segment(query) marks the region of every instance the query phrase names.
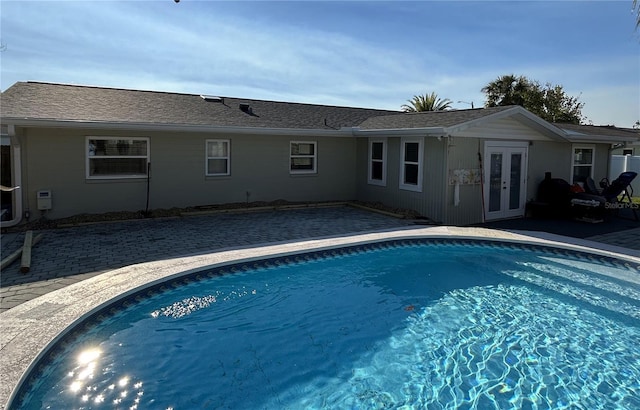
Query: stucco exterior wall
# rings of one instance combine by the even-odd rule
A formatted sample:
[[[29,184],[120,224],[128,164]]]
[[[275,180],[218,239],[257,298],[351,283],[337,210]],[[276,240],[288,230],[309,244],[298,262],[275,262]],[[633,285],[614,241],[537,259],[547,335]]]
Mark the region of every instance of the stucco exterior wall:
[[[38,216],[36,192],[40,190],[51,190],[52,208],[45,216],[54,219],[84,213],[99,213],[113,211],[135,211],[145,209],[147,197],[147,178],[92,180],[86,178],[86,136],[149,137],[151,172],[149,191],[149,209],[156,209],[240,202],[271,201],[280,199],[290,201],[313,201],[352,200],[355,196],[356,143],[354,139],[335,137],[300,137],[253,135],[225,135],[208,133],[130,132],[125,131],[44,129],[31,128],[20,131],[23,153],[23,164],[27,164],[23,177],[23,201],[34,217]],[[231,148],[230,176],[205,176],[205,144],[206,139],[229,139]],[[317,141],[317,174],[293,175],[289,172],[289,141]]]

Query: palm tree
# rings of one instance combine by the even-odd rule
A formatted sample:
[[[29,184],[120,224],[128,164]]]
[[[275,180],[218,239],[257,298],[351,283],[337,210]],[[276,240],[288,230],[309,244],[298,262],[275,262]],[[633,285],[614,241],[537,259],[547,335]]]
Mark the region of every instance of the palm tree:
[[[633,3],[632,10],[635,11],[636,17],[636,29],[640,28],[640,1],[638,0],[633,0]]]
[[[451,108],[452,101],[448,98],[440,99],[434,91],[429,94],[415,95],[411,100],[407,100],[409,104],[405,104],[401,106],[402,111],[407,112],[437,111],[447,110]]]
[[[486,106],[489,107],[511,105],[518,105],[525,106],[526,93],[531,90],[532,86],[531,82],[524,76],[517,76],[510,74],[501,76],[481,89],[487,96]]]

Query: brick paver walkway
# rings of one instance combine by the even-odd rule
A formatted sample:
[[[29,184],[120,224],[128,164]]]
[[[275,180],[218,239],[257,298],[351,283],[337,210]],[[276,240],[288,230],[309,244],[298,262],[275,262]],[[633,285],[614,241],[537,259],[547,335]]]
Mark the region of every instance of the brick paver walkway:
[[[26,274],[20,273],[20,259],[8,267],[0,275],[0,312],[51,291],[113,269],[133,264],[229,248],[321,237],[333,236],[405,227],[412,222],[350,207],[325,208],[217,214],[177,218],[128,221],[96,224],[68,228],[39,231],[44,234],[42,241],[33,248],[31,270]],[[24,233],[2,236],[2,253],[3,257],[22,246]]]

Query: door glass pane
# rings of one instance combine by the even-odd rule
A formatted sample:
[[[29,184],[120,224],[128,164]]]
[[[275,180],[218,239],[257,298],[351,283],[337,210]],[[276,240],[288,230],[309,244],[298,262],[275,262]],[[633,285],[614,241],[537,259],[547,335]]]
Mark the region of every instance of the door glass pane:
[[[509,209],[511,210],[520,208],[520,192],[521,186],[520,182],[521,178],[522,160],[522,153],[515,153],[511,155],[510,183],[509,202]]]
[[[489,189],[489,201],[488,208],[489,212],[500,211],[501,207],[500,204],[501,200],[502,178],[502,153],[492,153],[490,158]]]

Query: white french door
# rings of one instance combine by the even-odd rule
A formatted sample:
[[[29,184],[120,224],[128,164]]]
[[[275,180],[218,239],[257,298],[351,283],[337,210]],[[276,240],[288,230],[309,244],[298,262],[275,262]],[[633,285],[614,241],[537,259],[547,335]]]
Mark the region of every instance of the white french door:
[[[486,142],[484,150],[484,198],[485,220],[501,219],[524,216],[526,197],[526,179],[528,142]]]

